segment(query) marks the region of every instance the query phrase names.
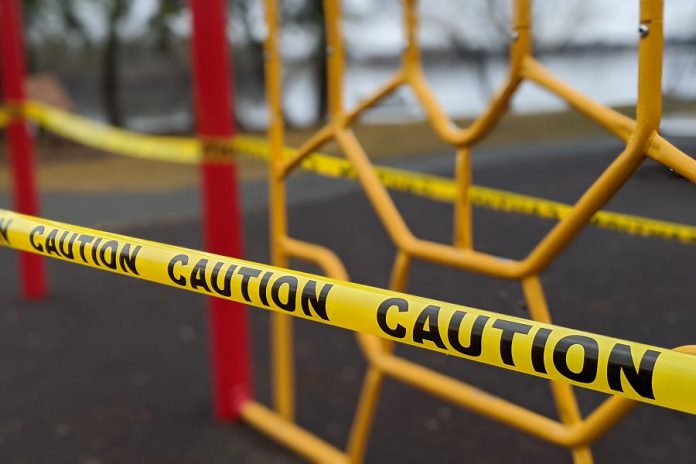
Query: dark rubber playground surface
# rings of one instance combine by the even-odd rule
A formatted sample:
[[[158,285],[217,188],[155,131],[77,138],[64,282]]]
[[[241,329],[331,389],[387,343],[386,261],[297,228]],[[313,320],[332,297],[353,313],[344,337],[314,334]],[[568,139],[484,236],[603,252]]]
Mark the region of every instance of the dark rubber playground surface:
[[[47,301],[28,303],[18,298],[14,252],[0,251],[0,463],[270,463],[303,461],[243,424],[216,424],[210,416],[205,298],[182,291],[50,260],[51,294]],[[542,277],[555,324],[668,347],[696,343],[696,246],[630,236],[593,228],[585,230]],[[569,453],[390,380],[386,382],[367,456],[367,462],[481,462],[485,463],[570,462]],[[296,324],[298,421],[338,447],[345,445],[365,366],[351,333],[302,321]],[[291,209],[291,230],[294,236],[329,245],[342,257],[355,281],[385,287],[395,250],[361,192],[348,190],[330,197],[297,203]],[[692,463],[696,454],[696,417],[649,406],[641,406],[593,446],[597,463]],[[476,169],[476,183],[572,202],[612,159],[613,151],[555,158],[514,160]],[[517,315],[525,315],[519,285],[419,262],[413,270],[410,293]],[[696,187],[649,163],[625,187],[606,209],[696,224]],[[400,353],[555,418],[547,384],[542,380],[402,347]],[[524,256],[552,225],[553,221],[475,210],[475,239],[478,249],[516,258]],[[398,203],[417,236],[443,241],[451,240],[451,206],[397,194]],[[200,229],[195,220],[186,219],[111,229],[117,232],[189,247],[200,247]],[[269,402],[267,314],[253,308],[250,312],[254,349],[255,391],[260,401]],[[260,210],[245,215],[247,258],[268,262],[267,213]],[[603,395],[578,392],[585,415],[603,399]]]

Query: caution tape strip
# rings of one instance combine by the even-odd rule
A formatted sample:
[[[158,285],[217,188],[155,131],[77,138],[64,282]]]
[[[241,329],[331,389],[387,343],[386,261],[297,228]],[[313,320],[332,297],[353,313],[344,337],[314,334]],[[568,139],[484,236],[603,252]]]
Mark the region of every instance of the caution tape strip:
[[[696,415],[696,356],[655,347],[481,310],[341,281],[266,265],[80,227],[0,210],[0,245],[123,275],[229,300],[403,343],[535,376],[567,382],[578,386],[690,413]]]
[[[150,160],[194,164],[202,162],[200,141],[192,138],[144,135],[112,127],[108,125],[95,122],[83,117],[36,102],[27,102],[24,106],[25,116],[45,129],[72,141],[97,149],[127,156]]]
[[[271,146],[265,139],[248,136],[236,136],[231,143],[218,140],[215,146],[205,150],[196,138],[151,136],[118,129],[36,102],[28,102],[23,106],[26,117],[53,133],[90,147],[118,154],[144,159],[190,164],[200,164],[204,158],[208,161],[224,161],[230,157],[230,146],[236,152],[268,161]],[[572,212],[572,206],[562,203],[531,196],[473,185],[469,191],[472,204],[479,207],[552,219],[561,219]],[[696,244],[696,227],[672,222],[656,220],[639,216],[605,211],[600,211],[591,218],[591,225],[632,235],[679,241],[686,244]],[[456,195],[456,185],[453,180],[438,176],[385,167],[375,166],[376,173],[387,188],[442,202],[454,202]],[[316,153],[307,157],[301,164],[302,169],[327,177],[353,179],[357,177],[355,170],[347,160],[324,154]],[[297,151],[291,148],[285,148],[285,156],[290,157]],[[0,112],[0,126],[4,114]]]

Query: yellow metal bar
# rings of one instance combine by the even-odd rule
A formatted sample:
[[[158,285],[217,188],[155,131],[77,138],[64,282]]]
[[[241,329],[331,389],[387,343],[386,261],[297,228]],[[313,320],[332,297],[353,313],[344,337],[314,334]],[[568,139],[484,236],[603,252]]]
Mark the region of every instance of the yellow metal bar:
[[[288,255],[310,262],[317,264],[325,274],[333,279],[348,281],[349,279],[348,274],[343,264],[334,252],[323,246],[305,242],[288,237],[281,237],[280,239],[284,249]]]
[[[577,111],[599,124],[620,139],[627,141],[635,127],[635,122],[630,118],[587,97],[555,77],[531,56],[526,56],[522,64],[522,73],[524,77],[534,82],[558,96],[567,102]]]
[[[663,0],[641,0],[640,9],[640,31],[638,67],[638,92],[635,137],[640,137],[641,141],[645,141],[659,129],[662,109],[662,79],[663,57]]]
[[[557,382],[551,381],[550,386],[561,422],[567,426],[581,423],[582,419],[576,398],[570,385]],[[533,319],[540,322],[551,323],[551,319],[546,300],[539,277],[535,275],[526,278],[522,280],[522,284],[523,290],[528,307],[530,315]],[[577,464],[588,464],[593,462],[591,451],[588,447],[578,447],[573,449],[574,462]]]
[[[332,118],[340,117],[343,110],[344,49],[342,34],[341,8],[341,4],[340,0],[323,0],[326,32],[327,50],[328,99],[329,113]]]
[[[518,261],[495,256],[474,250],[460,249],[451,246],[418,239],[413,242],[409,242],[405,249],[415,257],[428,261],[475,272],[495,277],[507,279],[518,279],[522,277],[525,270]]]
[[[384,379],[384,373],[375,362],[376,358],[394,351],[394,342],[380,339],[362,334],[358,334],[358,339],[369,363],[369,367],[364,380],[348,444],[348,452],[352,462],[363,462],[364,456],[370,432],[373,424],[380,392]],[[409,255],[399,249],[396,255],[390,281],[390,289],[396,291],[403,291],[407,286],[408,276],[410,269],[411,259]]]
[[[622,140],[627,141],[636,128],[636,121],[587,97],[556,78],[531,57],[527,57],[523,64],[523,75],[533,81],[567,101],[570,105],[584,115],[600,124],[610,132]],[[647,155],[695,183],[696,183],[696,161],[675,147],[658,135],[654,135],[649,141],[646,151]]]
[[[625,150],[607,169],[581,198],[573,209],[573,213],[561,220],[524,261],[525,268],[531,275],[542,271],[550,262],[572,239],[591,217],[628,179],[644,160],[644,152],[659,126],[661,107],[662,32],[661,0],[641,0],[641,21],[643,25],[649,24],[649,33],[641,37],[639,45],[639,82],[636,125]]]
[[[457,194],[454,205],[454,238],[453,242],[455,247],[469,249],[473,249],[472,213],[470,195],[470,190],[472,182],[471,155],[471,150],[468,148],[458,148],[457,153],[455,171],[455,175],[457,190]]]
[[[384,379],[384,375],[382,371],[370,363],[364,379],[347,447],[347,453],[350,458],[350,463],[359,463],[363,462],[373,423],[381,389]]]
[[[547,323],[551,323],[551,319],[546,300],[541,284],[537,276],[531,276],[522,280],[522,287],[529,310],[530,316],[537,321]],[[569,385],[556,382],[551,382],[552,392],[554,396],[560,418],[564,424],[573,424],[579,422],[581,419],[580,411],[573,393],[572,389]]]
[[[618,397],[608,398],[588,416],[586,420],[577,422],[569,427],[565,425],[491,394],[431,370],[412,362],[388,354],[379,356],[375,360],[375,365],[390,376],[414,387],[428,392],[442,399],[515,428],[528,434],[555,444],[577,450],[576,461],[582,462],[592,458],[589,452],[584,450],[586,445],[595,441],[603,435],[636,406],[637,402]],[[696,354],[694,349],[690,354]]]
[[[293,151],[291,157],[286,160],[278,170],[278,175],[282,177],[288,176],[292,170],[296,168],[299,164],[316,150],[333,138],[333,127],[331,124],[327,124],[320,129],[315,133],[304,143],[297,149]]]
[[[379,368],[392,377],[406,384],[427,392],[444,400],[460,406],[550,442],[560,444],[564,443],[565,429],[561,424],[508,401],[429,369],[407,360],[391,355],[383,355],[376,358]]]
[[[336,140],[348,159],[353,165],[358,175],[358,179],[362,185],[371,203],[378,212],[383,225],[395,242],[401,247],[413,240],[412,235],[389,195],[381,184],[360,144],[350,130],[338,130],[335,135]]]
[[[521,77],[521,69],[524,59],[531,56],[533,50],[532,25],[532,0],[512,0],[512,35],[509,50],[511,71],[515,79],[519,80]]]
[[[404,84],[405,80],[404,76],[402,72],[397,72],[394,76],[377,89],[374,93],[362,101],[355,107],[346,113],[342,126],[343,127],[350,125],[366,110],[374,106],[387,96],[392,93],[400,86]]]
[[[273,439],[300,455],[313,462],[329,464],[351,462],[347,455],[304,429],[256,402],[250,401],[243,405],[241,409],[241,414],[244,420]]]
[[[656,161],[673,170],[687,179],[692,183],[696,183],[696,160],[695,160],[658,135],[654,135],[649,141],[647,155]]]
[[[523,275],[537,274],[547,267],[557,254],[561,252],[587,223],[590,219],[629,178],[644,160],[642,142],[640,138],[632,137],[631,142],[625,150],[602,174],[582,196],[573,208],[572,212],[561,220],[554,227],[524,260]]]
[[[280,238],[286,235],[287,227],[285,187],[278,177],[283,167],[284,127],[282,105],[282,69],[278,38],[279,31],[278,8],[276,0],[266,0],[266,19],[268,31],[264,46],[265,60],[266,89],[269,111],[269,123],[268,134],[271,149],[269,174],[270,220],[271,232],[270,236],[271,264],[282,267],[288,267],[289,263],[287,255],[284,251]],[[294,388],[294,358],[292,321],[289,315],[278,313],[271,316],[270,325],[272,393],[274,405],[280,416],[289,421],[293,419],[295,411]]]
[[[519,63],[524,55],[531,53],[531,36],[529,30],[529,5],[526,0],[521,3],[521,7],[516,9],[513,25],[517,38],[511,43],[511,65],[509,74],[504,84],[491,101],[480,117],[475,120],[468,128],[461,129],[456,127],[450,118],[442,109],[429,87],[423,74],[417,37],[417,29],[418,25],[416,4],[416,0],[404,0],[404,26],[407,38],[407,47],[402,58],[404,72],[407,80],[425,111],[431,125],[440,138],[449,143],[461,147],[469,145],[481,139],[491,130],[504,114],[510,99],[521,82],[520,67]]]
[[[406,75],[410,75],[414,71],[419,71],[421,67],[421,56],[418,35],[419,20],[418,7],[418,0],[402,0],[403,16],[403,26],[406,37],[406,45],[402,54],[402,66]]]

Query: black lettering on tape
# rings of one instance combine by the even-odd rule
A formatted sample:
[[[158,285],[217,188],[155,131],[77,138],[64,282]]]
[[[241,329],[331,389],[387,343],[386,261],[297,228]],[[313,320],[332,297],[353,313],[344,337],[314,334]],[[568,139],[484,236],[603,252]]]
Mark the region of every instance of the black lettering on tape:
[[[175,276],[175,266],[178,264],[187,265],[189,261],[189,257],[184,254],[178,254],[171,259],[168,264],[167,268],[169,277],[171,281],[180,286],[187,286],[187,281],[183,275]]]
[[[609,386],[613,391],[624,392],[621,374],[623,374],[627,381],[636,392],[644,398],[655,399],[653,391],[653,370],[660,353],[654,350],[648,349],[643,356],[637,369],[630,346],[622,343],[617,343],[613,348],[609,357],[607,372],[607,377]]]
[[[231,264],[228,268],[224,275],[223,280],[222,286],[219,285],[219,274],[224,264],[223,262],[217,262],[213,268],[211,276],[211,285],[214,292],[222,296],[231,297],[231,279],[234,272],[237,266],[235,264]]]
[[[468,356],[477,357],[481,355],[482,349],[482,336],[484,328],[490,317],[483,315],[477,316],[472,326],[469,338],[469,342],[468,346],[463,345],[460,339],[460,335],[462,322],[467,313],[464,311],[455,311],[450,321],[448,328],[448,340],[452,347],[458,352]]]
[[[190,279],[190,286],[194,289],[203,288],[206,292],[211,293],[211,291],[206,280],[206,274],[205,276],[208,260],[202,257],[195,265],[191,272]]]
[[[598,367],[598,359],[599,347],[597,341],[589,337],[580,335],[571,335],[563,337],[559,340],[554,348],[553,355],[553,360],[555,368],[564,376],[568,379],[583,383],[591,383],[596,379]],[[575,372],[570,369],[567,362],[567,354],[570,348],[575,345],[581,346],[583,350],[583,364],[580,372]]]
[[[267,293],[267,286],[270,279],[273,274],[271,271],[266,271],[262,277],[259,284],[259,296],[262,304],[269,307],[269,303]]]
[[[537,372],[546,374],[547,372],[545,361],[545,352],[547,341],[551,332],[551,330],[544,328],[540,328],[535,335],[533,342],[531,355],[533,368]]]
[[[329,319],[327,312],[327,300],[329,292],[333,288],[333,284],[325,284],[317,295],[317,282],[313,280],[308,280],[304,286],[301,293],[301,307],[306,316],[313,316],[311,309],[322,319],[328,321]]]
[[[70,260],[74,260],[74,253],[73,246],[76,239],[79,234],[74,232],[69,240],[68,239],[69,231],[64,231],[58,242],[59,251],[61,255]]]
[[[242,295],[247,302],[251,302],[252,301],[249,294],[249,280],[253,277],[257,277],[260,275],[261,271],[257,269],[248,267],[239,267],[238,274],[242,275],[241,289]]]
[[[85,251],[86,245],[90,243],[94,240],[94,236],[87,235],[85,234],[81,234],[78,238],[77,240],[80,244],[79,249],[81,258],[84,263],[88,263],[87,256],[86,258]]]
[[[136,259],[138,254],[143,247],[139,245],[134,246],[131,253],[131,244],[125,243],[121,249],[119,253],[119,265],[123,272],[127,273],[131,272],[136,275],[139,275],[136,264]]]
[[[398,324],[394,327],[390,327],[387,321],[388,312],[392,308],[396,308],[398,312],[408,312],[408,303],[406,299],[393,297],[395,298],[389,298],[383,301],[379,306],[377,310],[377,321],[380,328],[383,332],[395,338],[403,339],[406,335],[407,330],[403,325]]]
[[[100,263],[97,258],[98,258],[98,252],[101,241],[102,243],[102,238],[97,237],[92,246],[91,251],[92,262],[98,266],[100,265]]]
[[[440,335],[438,321],[439,317],[440,307],[433,305],[427,305],[420,313],[415,323],[413,331],[413,340],[418,343],[423,344],[426,339],[442,349],[447,349]]]
[[[100,259],[104,266],[111,269],[115,270],[117,267],[118,255],[117,255],[119,243],[115,240],[109,240],[100,247],[99,254]]]
[[[502,361],[506,364],[511,366],[515,366],[512,348],[514,340],[514,336],[518,333],[524,334],[528,334],[532,327],[531,325],[501,319],[497,319],[493,324],[493,328],[502,329],[502,333],[500,343],[500,353]]]
[[[2,218],[0,218],[0,242],[6,243],[8,244],[10,243],[8,235],[9,227],[13,221],[12,219]]]
[[[271,298],[274,304],[283,310],[289,312],[294,312],[296,308],[296,300],[298,284],[298,279],[294,276],[288,275],[284,275],[275,280],[271,288]],[[286,301],[282,301],[280,293],[283,285],[287,285],[288,289]]]
[[[61,256],[58,250],[56,243],[58,231],[57,229],[52,229],[48,234],[45,241],[45,250],[47,254],[54,254],[58,256]]]
[[[35,227],[30,231],[29,238],[30,243],[34,249],[40,252],[44,252],[44,247],[40,244],[36,242],[36,236],[39,235],[39,236],[43,235],[45,231],[45,227],[40,225]]]

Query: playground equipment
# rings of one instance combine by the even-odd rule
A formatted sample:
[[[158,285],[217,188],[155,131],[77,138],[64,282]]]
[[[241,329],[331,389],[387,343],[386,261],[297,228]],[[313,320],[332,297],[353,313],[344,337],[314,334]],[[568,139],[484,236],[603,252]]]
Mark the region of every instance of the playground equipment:
[[[21,10],[15,0],[1,0],[0,5],[0,69],[2,69],[2,93],[5,105],[9,110],[6,133],[13,180],[13,196],[17,210],[27,214],[39,214],[39,203],[35,185],[33,141],[18,109],[25,99],[24,80],[26,72],[24,55],[23,36],[21,32]],[[44,296],[46,289],[44,264],[40,256],[22,253],[19,266],[24,295],[29,298],[40,298]]]
[[[520,281],[531,317],[536,321],[550,323],[551,319],[539,276],[573,239],[591,218],[628,179],[648,156],[696,183],[696,162],[660,137],[662,51],[663,47],[662,4],[661,0],[642,0],[640,6],[638,115],[635,121],[595,102],[557,80],[533,58],[531,43],[531,0],[513,0],[512,36],[508,79],[482,115],[468,128],[458,129],[438,105],[424,78],[417,35],[418,13],[416,0],[403,0],[404,24],[407,40],[400,70],[372,95],[351,109],[345,109],[343,103],[344,61],[340,1],[324,0],[326,23],[329,121],[313,135],[289,158],[285,158],[281,104],[281,60],[278,47],[279,29],[276,0],[266,0],[268,35],[265,52],[268,102],[271,109],[269,136],[271,147],[270,161],[272,260],[273,265],[287,267],[289,257],[307,260],[320,266],[329,277],[343,280],[348,276],[339,258],[329,249],[288,237],[284,180],[308,155],[330,141],[336,142],[355,171],[359,182],[397,250],[392,271],[390,289],[405,291],[412,260],[419,259],[495,277]],[[504,113],[510,99],[523,79],[529,79],[564,99],[575,109],[604,127],[626,143],[625,149],[591,186],[575,205],[522,261],[505,259],[474,250],[471,226],[471,147],[488,133]],[[453,245],[447,245],[420,239],[413,235],[385,188],[351,127],[363,112],[402,85],[410,86],[420,101],[435,132],[457,149]],[[550,442],[571,449],[575,463],[593,462],[589,444],[599,438],[629,411],[628,404],[609,399],[587,418],[582,419],[571,385],[551,380],[551,388],[560,421],[553,421],[531,411],[395,355],[393,345],[359,333],[358,341],[369,365],[348,446],[348,455],[353,462],[362,462],[382,383],[385,377],[393,378]],[[281,314],[274,314],[272,321],[273,382],[275,407],[284,418],[291,420],[294,414],[293,397],[291,319]],[[559,436],[549,430],[563,430]],[[430,339],[440,346],[441,340]]]
[[[416,30],[418,16],[416,0],[404,0],[404,22],[408,40],[401,69],[371,97],[350,110],[342,108],[343,50],[340,25],[340,1],[326,0],[330,121],[296,151],[284,147],[281,102],[281,60],[278,48],[277,0],[265,0],[269,35],[265,47],[268,103],[271,113],[268,144],[247,138],[233,138],[224,32],[224,10],[220,1],[192,1],[194,32],[194,59],[199,140],[167,137],[148,137],[103,127],[24,100],[18,11],[13,0],[0,0],[0,20],[16,26],[3,29],[3,70],[12,69],[20,78],[6,94],[10,150],[14,157],[19,212],[37,213],[20,199],[28,192],[34,196],[31,150],[23,119],[30,119],[80,141],[118,152],[171,161],[201,163],[205,186],[206,246],[212,252],[235,255],[241,252],[234,166],[228,154],[234,150],[269,156],[272,264],[285,268],[293,257],[316,263],[331,280],[127,238],[0,211],[0,243],[24,250],[22,269],[26,295],[31,296],[29,280],[41,281],[41,263],[34,252],[189,289],[217,297],[211,304],[216,416],[222,420],[240,417],[310,460],[325,462],[362,462],[381,384],[388,376],[556,444],[572,449],[576,462],[592,462],[589,446],[633,407],[634,402],[617,396],[608,400],[585,419],[581,418],[569,383],[693,412],[685,403],[693,384],[692,357],[553,327],[538,276],[590,220],[614,226],[600,209],[648,155],[695,182],[696,162],[659,136],[662,35],[662,3],[658,0],[642,0],[639,48],[639,91],[636,121],[608,109],[566,86],[544,70],[531,54],[530,1],[515,0],[509,78],[483,115],[467,128],[456,128],[437,104],[423,76]],[[284,180],[298,166],[333,176],[355,177],[359,181],[398,249],[391,280],[391,290],[405,290],[412,259],[421,259],[491,276],[521,281],[533,322],[391,293],[347,284],[348,273],[332,250],[288,236]],[[470,148],[493,128],[522,79],[530,79],[558,95],[627,143],[626,148],[573,207],[548,201],[471,187]],[[369,364],[349,443],[344,453],[294,423],[291,314],[359,331],[358,340]],[[400,85],[412,86],[436,132],[457,148],[456,182],[373,166],[350,127],[362,113]],[[561,421],[556,421],[394,355],[394,340],[549,378]],[[471,206],[475,201],[560,219],[558,224],[523,261],[506,260],[474,250],[471,228]],[[251,390],[244,313],[231,300],[272,309],[274,411],[254,402]],[[453,246],[420,240],[411,233],[385,188],[390,184],[434,198],[455,201]],[[639,226],[693,243],[695,228],[619,216],[626,231]],[[342,160],[312,153],[332,138],[338,142],[348,159]],[[86,234],[102,239],[75,249],[69,238]],[[521,362],[512,356],[513,343],[530,357]],[[579,362],[585,377],[567,369]],[[657,380],[670,378],[684,379],[682,384]],[[300,295],[291,307],[290,294]],[[278,296],[287,289],[288,301]],[[372,308],[360,317],[362,307]]]

